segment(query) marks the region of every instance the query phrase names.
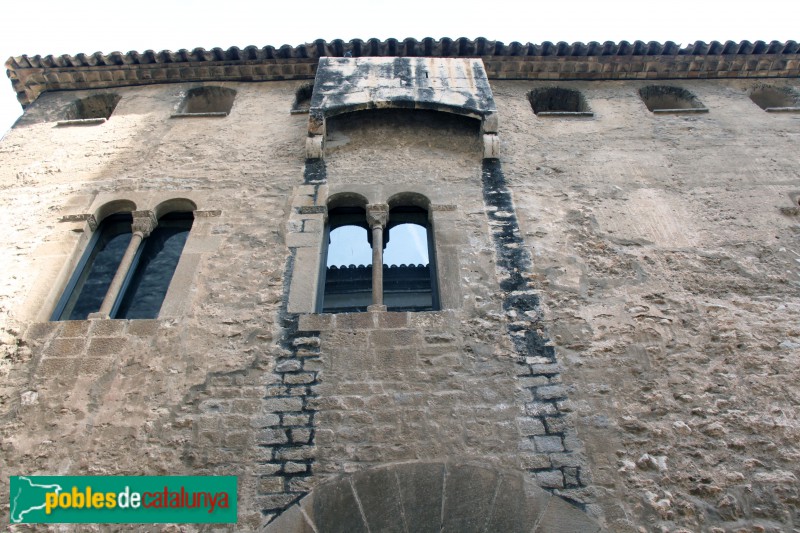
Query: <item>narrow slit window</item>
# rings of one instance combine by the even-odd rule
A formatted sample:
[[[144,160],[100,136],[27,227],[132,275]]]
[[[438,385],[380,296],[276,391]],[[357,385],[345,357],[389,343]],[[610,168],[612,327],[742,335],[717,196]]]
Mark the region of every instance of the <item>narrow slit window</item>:
[[[117,214],[105,218],[98,228],[67,286],[61,299],[54,312],[52,320],[85,320],[89,314],[99,310],[111,282],[131,239],[131,227],[132,219],[130,214]]]
[[[158,225],[139,249],[135,267],[131,272],[122,290],[123,296],[116,310],[111,312],[113,317],[123,319],[151,319],[157,317],[175,271],[193,222],[193,216],[191,212],[168,213],[160,219]]]

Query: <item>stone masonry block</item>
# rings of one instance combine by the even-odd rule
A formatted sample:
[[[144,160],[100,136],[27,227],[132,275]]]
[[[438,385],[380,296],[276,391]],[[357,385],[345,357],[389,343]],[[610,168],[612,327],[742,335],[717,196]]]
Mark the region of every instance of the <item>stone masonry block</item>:
[[[530,402],[525,404],[525,411],[529,416],[533,416],[554,415],[558,413],[556,406],[554,404],[546,402]]]
[[[547,432],[542,421],[536,418],[518,418],[517,421],[522,435],[530,436],[535,435],[545,435]]]
[[[91,321],[85,320],[70,320],[68,321],[63,321],[63,326],[60,337],[81,337],[85,338],[88,333],[89,328],[91,324]],[[55,321],[49,324],[57,324]]]
[[[337,315],[336,320],[336,325],[337,329],[371,329],[375,327],[376,315],[378,313],[373,313],[345,313]]]
[[[92,320],[91,334],[95,337],[119,337],[124,336],[128,321],[124,320]]]
[[[564,446],[560,436],[535,436],[534,439],[537,451],[542,453],[559,452],[564,452]]]
[[[286,373],[283,378],[285,383],[290,384],[308,384],[313,382],[317,379],[314,373],[308,372],[302,372],[298,373]]]
[[[385,328],[389,329],[396,328],[405,328],[408,324],[408,313],[402,312],[385,312],[377,314],[378,322],[378,328]]]
[[[312,446],[299,446],[297,447],[292,447],[282,448],[276,451],[276,459],[283,461],[302,461],[314,459],[316,455],[316,449]]]
[[[279,412],[286,411],[290,412],[295,411],[302,411],[303,407],[303,398],[293,397],[291,398],[268,398],[264,400],[264,409],[269,412]]]
[[[299,318],[299,324],[298,331],[302,332],[307,331],[323,331],[334,327],[333,322],[336,315],[330,314],[302,314]]]
[[[549,458],[554,468],[571,467],[580,467],[584,465],[579,454],[569,453],[549,453]]]
[[[302,463],[291,462],[287,462],[282,469],[284,473],[289,474],[308,473],[309,465]]]
[[[545,417],[544,422],[548,433],[562,433],[568,429],[569,425],[568,420],[564,417]]]
[[[85,340],[78,338],[71,338],[67,339],[59,338],[55,338],[50,344],[44,352],[45,357],[67,357],[76,356],[82,353],[85,346]]]
[[[293,429],[289,430],[290,437],[290,441],[295,444],[309,444],[311,440],[311,436],[312,434],[310,429],[300,428],[302,429]]]
[[[127,346],[127,339],[119,337],[96,337],[91,339],[87,352],[89,356],[99,357],[117,355],[121,353]]]
[[[558,469],[553,471],[543,471],[535,473],[536,479],[539,485],[544,488],[564,488],[564,480],[562,472]]]
[[[537,470],[549,468],[553,467],[550,457],[554,454],[520,454],[520,465],[523,469],[530,470]]]
[[[541,386],[536,388],[536,394],[538,398],[545,400],[549,400],[565,398],[567,394],[565,387],[558,385],[549,385],[547,386]]]
[[[291,360],[285,360],[278,363],[275,368],[275,372],[283,373],[284,372],[291,372],[300,370],[302,367],[302,363],[298,360],[293,359]]]
[[[49,357],[42,360],[36,370],[36,375],[39,377],[55,378],[62,377],[72,377],[77,373],[78,365],[78,359],[74,358],[63,358]]]
[[[306,426],[310,425],[311,421],[311,415],[305,414],[287,414],[283,416],[283,421],[282,425],[285,427],[296,426]]]
[[[276,476],[263,476],[258,482],[257,492],[261,494],[282,492],[284,489],[284,478]]]
[[[565,485],[569,487],[576,487],[580,485],[579,474],[579,469],[575,467],[564,467],[563,470]]]

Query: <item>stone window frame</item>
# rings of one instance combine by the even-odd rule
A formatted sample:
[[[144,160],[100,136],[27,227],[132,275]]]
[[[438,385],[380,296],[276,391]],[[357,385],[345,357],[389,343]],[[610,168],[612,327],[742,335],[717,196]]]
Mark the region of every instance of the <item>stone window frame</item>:
[[[80,233],[81,237],[64,263],[44,300],[36,319],[40,322],[64,321],[54,316],[61,301],[67,297],[66,291],[78,268],[82,267],[82,260],[103,220],[115,214],[129,212],[133,218],[132,231],[134,235],[138,232],[143,236],[154,228],[159,218],[171,212],[192,212],[193,223],[159,312],[155,320],[178,318],[184,314],[190,290],[201,255],[216,249],[216,240],[209,236],[207,218],[222,216],[221,210],[201,209],[203,196],[189,191],[178,191],[170,193],[130,193],[122,197],[112,194],[101,194],[92,202],[88,212],[63,215],[58,221],[72,225],[72,232]],[[154,320],[150,319],[115,319],[102,309],[98,312],[90,314],[86,319],[127,320]],[[126,268],[121,264],[115,277],[124,280],[134,265],[128,264]],[[136,249],[143,245],[144,239],[140,239]],[[113,298],[112,304],[119,299]]]
[[[413,192],[397,193],[382,203],[368,203],[368,199],[357,193],[347,191],[328,196],[326,204],[326,214],[334,207],[359,207],[365,210],[364,222],[371,236],[372,250],[372,304],[367,307],[367,311],[387,311],[387,306],[384,301],[384,293],[383,272],[385,247],[388,237],[389,225],[391,221],[391,210],[398,207],[419,207],[427,212],[427,220],[425,225],[427,246],[429,251],[429,267],[431,274],[431,311],[439,310],[439,303],[435,241],[430,200],[424,195]],[[329,250],[330,224],[326,216],[323,233],[322,248],[322,258],[320,264],[317,302],[315,308],[318,313],[323,313],[327,268],[326,263]],[[327,311],[336,314],[348,311]]]
[[[428,213],[432,246],[436,263],[432,282],[437,289],[438,305],[436,310],[423,312],[437,312],[460,308],[462,304],[460,280],[460,250],[467,242],[458,206],[444,202],[445,194],[428,186],[376,185],[358,184],[338,187],[305,185],[296,187],[286,228],[286,244],[293,253],[293,265],[290,282],[287,311],[291,313],[318,313],[321,282],[325,279],[320,270],[325,268],[324,240],[326,235],[328,199],[335,196],[357,195],[365,199],[366,205],[385,206],[388,214],[388,199],[408,197],[426,198],[429,202]],[[371,306],[368,311],[387,311],[384,305]],[[376,207],[378,213],[383,207]]]

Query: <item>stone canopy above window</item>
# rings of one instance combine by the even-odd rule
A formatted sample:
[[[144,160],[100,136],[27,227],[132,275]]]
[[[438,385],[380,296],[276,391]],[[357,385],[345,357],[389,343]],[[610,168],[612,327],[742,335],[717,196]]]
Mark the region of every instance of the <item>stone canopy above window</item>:
[[[319,60],[310,106],[307,145],[307,158],[316,159],[324,157],[324,143],[327,118],[344,113],[380,108],[423,109],[457,114],[479,119],[482,125],[484,158],[496,158],[499,154],[498,123],[496,107],[482,60],[478,58],[380,57],[339,58],[324,57]]]

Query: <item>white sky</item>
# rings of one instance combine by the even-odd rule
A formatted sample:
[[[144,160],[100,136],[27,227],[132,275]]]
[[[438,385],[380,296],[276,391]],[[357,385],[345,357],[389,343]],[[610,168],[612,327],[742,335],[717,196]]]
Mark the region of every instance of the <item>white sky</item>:
[[[716,40],[800,40],[800,4],[795,0],[751,2],[704,0],[676,0],[653,2],[643,0],[501,1],[374,0],[302,1],[141,0],[136,2],[32,0],[4,2],[0,17],[0,58],[24,54],[68,54],[121,51],[169,50],[239,46],[295,45],[321,38],[325,40],[367,38],[482,37],[505,42],[582,41],[674,41],[680,44]],[[21,112],[8,79],[0,82],[0,133],[6,131]]]

